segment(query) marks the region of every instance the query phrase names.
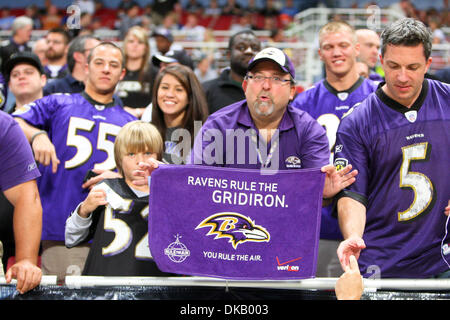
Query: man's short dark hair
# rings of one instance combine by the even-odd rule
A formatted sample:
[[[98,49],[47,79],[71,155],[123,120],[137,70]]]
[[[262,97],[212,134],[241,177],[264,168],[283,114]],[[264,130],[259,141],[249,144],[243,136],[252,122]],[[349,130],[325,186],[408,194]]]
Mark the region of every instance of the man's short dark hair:
[[[232,51],[231,50],[233,45],[236,37],[243,34],[249,34],[255,36],[253,37],[257,37],[255,33],[250,29],[244,29],[232,35],[229,40],[228,45],[228,50]]]
[[[71,40],[71,37],[69,33],[64,29],[59,27],[57,27],[49,30],[47,34],[52,33],[57,33],[63,35],[66,46]]]
[[[74,38],[70,43],[68,48],[67,57],[67,64],[70,72],[72,72],[75,65],[75,60],[73,56],[75,52],[79,52],[84,53],[85,49],[85,44],[88,39],[98,39],[97,37],[90,35],[82,35]]]
[[[123,50],[118,46],[112,42],[108,41],[104,41],[100,43],[92,49],[88,56],[88,64],[91,62],[93,55],[94,52],[97,47],[104,46],[109,46],[113,48],[118,49],[121,53],[122,58],[121,61],[122,68],[125,68],[125,56]]]
[[[386,51],[387,45],[401,46],[416,46],[423,43],[425,57],[427,61],[431,54],[432,44],[432,33],[421,21],[411,18],[404,18],[397,21],[388,26],[381,34],[381,54],[383,57]]]

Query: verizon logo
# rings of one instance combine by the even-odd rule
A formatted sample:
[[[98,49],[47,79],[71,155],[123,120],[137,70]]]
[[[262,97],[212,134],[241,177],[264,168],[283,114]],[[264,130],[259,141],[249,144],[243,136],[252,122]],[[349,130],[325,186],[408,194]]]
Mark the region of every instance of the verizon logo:
[[[276,257],[277,263],[278,264],[277,269],[279,271],[298,272],[299,270],[299,266],[292,266],[288,264],[293,262],[301,259],[301,257],[291,260],[281,263],[280,262],[278,258],[279,257]]]
[[[284,266],[279,266],[278,265],[277,270],[281,271],[298,272],[299,270],[299,266],[294,266],[286,265]]]

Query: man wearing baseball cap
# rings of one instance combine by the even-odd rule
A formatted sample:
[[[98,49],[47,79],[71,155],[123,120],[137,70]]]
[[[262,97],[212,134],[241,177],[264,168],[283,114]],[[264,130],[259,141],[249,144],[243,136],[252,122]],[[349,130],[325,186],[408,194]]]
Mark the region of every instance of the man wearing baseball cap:
[[[166,55],[169,51],[178,50],[184,49],[180,46],[176,44],[174,44],[174,39],[172,34],[169,29],[163,28],[158,28],[153,31],[152,36],[155,40],[156,46],[156,53],[162,55]]]
[[[47,79],[40,61],[37,55],[31,52],[24,51],[26,52],[19,52],[12,55],[4,67],[5,73],[10,91],[14,94],[16,102],[9,112],[11,113],[21,108],[25,105],[38,99],[43,97],[43,88],[45,85]]]
[[[194,69],[194,65],[192,60],[190,56],[183,50],[172,50],[163,55],[157,54],[152,57],[152,61],[153,65],[160,69],[162,69],[166,66],[176,63],[178,63],[186,66],[192,69],[193,70]]]
[[[331,198],[344,187],[354,182],[356,173],[349,168],[344,172],[337,173],[333,165],[328,165],[330,156],[327,137],[324,128],[306,112],[293,108],[290,104],[295,94],[295,68],[287,55],[278,48],[270,48],[261,49],[249,63],[246,75],[242,84],[246,99],[223,108],[211,115],[201,128],[201,134],[197,134],[191,158],[191,163],[226,167],[267,170],[285,170],[321,167],[326,174],[325,186],[323,195],[324,199]],[[236,136],[234,140],[245,139],[239,143],[228,143],[230,134]],[[327,200],[323,204],[331,202]]]

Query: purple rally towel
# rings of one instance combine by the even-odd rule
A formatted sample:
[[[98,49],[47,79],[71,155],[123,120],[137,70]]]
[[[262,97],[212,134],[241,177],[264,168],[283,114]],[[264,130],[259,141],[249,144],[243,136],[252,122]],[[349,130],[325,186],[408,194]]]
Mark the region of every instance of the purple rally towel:
[[[319,169],[287,170],[268,175],[261,174],[260,170],[220,168],[207,166],[185,165],[162,165],[152,174],[150,189],[149,222],[149,244],[152,255],[159,269],[166,272],[188,275],[217,277],[231,279],[259,280],[266,279],[279,280],[311,278],[315,276],[318,250],[322,198],[325,176]]]

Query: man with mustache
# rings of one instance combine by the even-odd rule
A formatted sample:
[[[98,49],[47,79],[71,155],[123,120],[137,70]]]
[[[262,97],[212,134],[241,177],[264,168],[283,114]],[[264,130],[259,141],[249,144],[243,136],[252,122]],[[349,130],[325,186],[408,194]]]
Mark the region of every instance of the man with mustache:
[[[344,239],[339,246],[338,255],[343,269],[349,265],[349,257],[354,255],[358,261],[363,277],[394,278],[419,278],[450,277],[450,255],[447,225],[450,208],[450,181],[448,177],[448,160],[450,156],[450,87],[442,82],[423,78],[431,63],[432,34],[421,21],[410,18],[404,18],[391,24],[381,34],[382,43],[380,61],[385,73],[385,82],[381,83],[376,92],[372,94],[342,120],[337,132],[335,155],[335,165],[351,165],[359,171],[357,181],[339,194],[337,204],[339,223]]]
[[[323,198],[331,199],[341,188],[354,182],[356,173],[349,167],[337,174],[333,165],[328,165],[330,157],[327,138],[325,130],[307,113],[291,106],[291,102],[296,92],[295,83],[295,69],[289,57],[282,51],[276,48],[266,48],[256,54],[248,66],[246,75],[242,84],[246,99],[235,103],[223,108],[208,118],[197,136],[191,156],[191,163],[227,167],[266,170],[270,170],[274,173],[278,170],[285,170],[322,167],[322,171],[327,172]],[[235,136],[234,143],[230,146],[227,141],[231,135]],[[211,145],[216,147],[211,150]],[[219,136],[223,138],[221,142]]]
[[[113,141],[122,126],[136,118],[124,110],[120,103],[114,96],[116,85],[125,76],[124,57],[121,49],[111,42],[102,42],[92,49],[85,67],[86,79],[84,92],[69,94],[55,94],[43,97],[27,105],[13,114],[31,145],[42,176],[37,180],[42,202],[43,212],[42,247],[42,274],[57,275],[59,284],[63,281],[66,274],[82,271],[89,248],[89,244],[68,250],[65,246],[64,241],[65,222],[70,212],[88,195],[88,188],[83,179],[90,170],[100,172],[115,169]],[[98,181],[103,176],[92,178]]]
[[[328,205],[338,192],[356,180],[357,171],[351,171],[351,165],[337,172],[334,166],[329,164],[330,155],[326,133],[323,127],[306,112],[290,106],[296,92],[295,83],[295,69],[289,57],[281,49],[270,47],[259,51],[248,65],[246,75],[242,84],[246,99],[227,106],[210,115],[196,136],[190,159],[190,164],[198,164],[234,168],[257,169],[267,173],[275,173],[279,170],[288,170],[320,167],[326,174],[323,195],[323,205]],[[148,183],[148,176],[160,165],[155,161],[141,163],[141,169],[135,173],[134,182],[138,185]],[[233,143],[228,143],[230,136]]]
[[[246,74],[248,63],[261,48],[260,40],[257,37],[251,30],[243,30],[234,34],[230,39],[228,45],[228,54],[230,61],[230,67],[223,70],[218,78],[204,82],[203,85],[207,99],[210,114],[232,103],[245,99],[245,95],[242,87],[242,83]]]

